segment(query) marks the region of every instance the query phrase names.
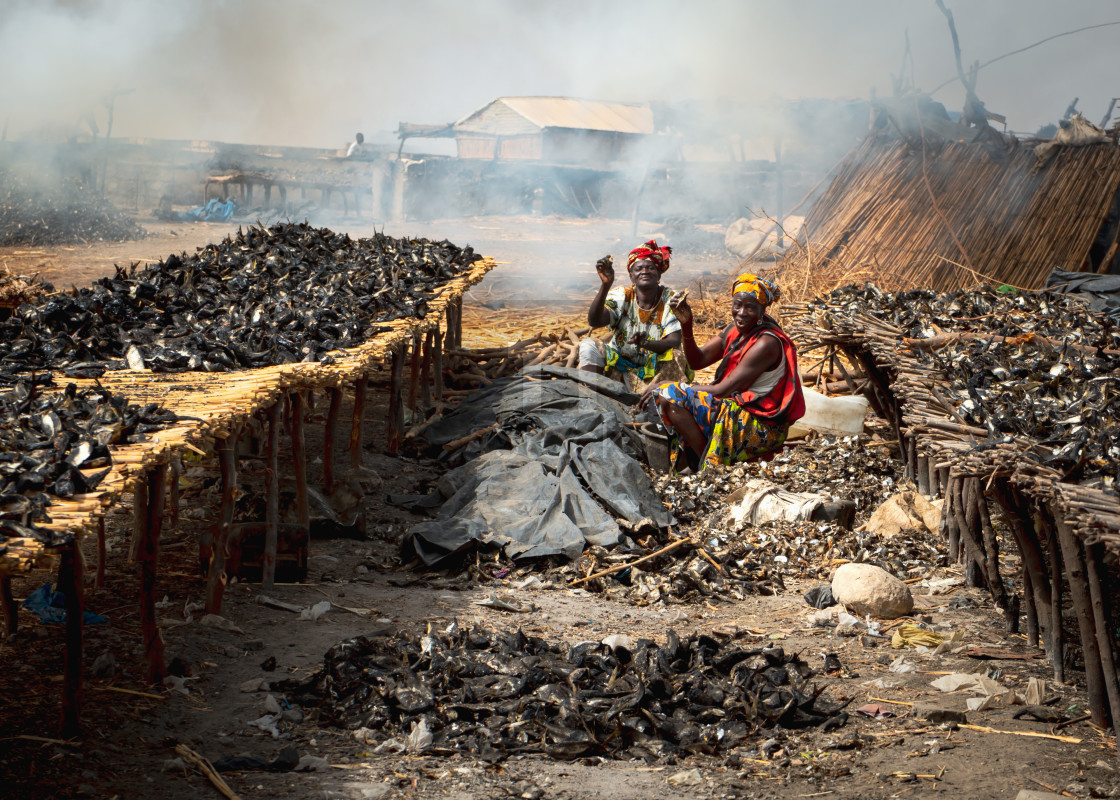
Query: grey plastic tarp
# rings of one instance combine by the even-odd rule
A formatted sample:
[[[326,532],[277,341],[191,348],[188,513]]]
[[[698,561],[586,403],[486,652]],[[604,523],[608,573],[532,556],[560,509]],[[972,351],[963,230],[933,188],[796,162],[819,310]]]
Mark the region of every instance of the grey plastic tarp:
[[[411,526],[402,543],[402,558],[417,557],[432,567],[448,564],[480,543],[501,548],[513,559],[558,555],[576,559],[587,543],[611,547],[626,540],[616,518],[633,527],[666,527],[674,522],[635,457],[643,451],[640,436],[632,427],[630,408],[618,400],[632,403],[637,397],[613,381],[585,372],[558,367],[532,368],[472,396],[422,434],[429,444],[438,446],[497,422],[500,429],[471,447],[481,454],[443,476],[438,484],[446,500],[434,520]]]
[[[1092,310],[1103,313],[1114,321],[1120,322],[1120,275],[1072,272],[1062,270],[1055,268],[1047,279],[1046,290],[1079,296],[1086,300]]]

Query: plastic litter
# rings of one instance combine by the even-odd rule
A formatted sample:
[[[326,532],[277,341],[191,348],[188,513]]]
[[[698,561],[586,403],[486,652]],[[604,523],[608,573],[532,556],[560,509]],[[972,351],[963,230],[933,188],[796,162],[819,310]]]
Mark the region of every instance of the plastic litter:
[[[36,614],[44,623],[61,624],[66,621],[66,613],[65,609],[66,599],[65,594],[51,590],[51,584],[47,583],[40,588],[28,594],[22,603],[22,607]],[[83,612],[83,624],[87,625],[104,623],[108,622],[108,618],[89,612]]]
[[[693,769],[678,772],[668,777],[667,781],[670,785],[678,787],[692,787],[701,785],[704,779],[698,769],[694,768]]]
[[[308,608],[303,609],[300,613],[298,619],[303,620],[316,621],[329,611],[332,607],[329,600],[323,600]]]
[[[414,723],[406,741],[406,749],[409,754],[417,754],[427,750],[433,745],[433,736],[428,727],[426,719],[421,719],[419,723]]]

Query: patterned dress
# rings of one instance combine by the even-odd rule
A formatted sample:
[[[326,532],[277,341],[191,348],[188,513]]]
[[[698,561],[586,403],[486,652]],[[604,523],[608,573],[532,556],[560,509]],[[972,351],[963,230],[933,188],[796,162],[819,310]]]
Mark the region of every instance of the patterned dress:
[[[722,465],[753,460],[776,450],[785,443],[790,425],[804,414],[804,400],[802,395],[794,345],[776,323],[767,319],[746,343],[737,340],[737,334],[731,327],[725,332],[724,359],[716,375],[716,384],[732,369],[761,335],[774,335],[782,345],[784,356],[784,373],[776,386],[762,397],[756,397],[750,390],[725,398],[718,398],[683,381],[663,385],[656,392],[661,401],[687,409],[697,423],[708,444],[702,458],[705,465]],[[662,411],[662,422],[670,432],[670,456],[675,471],[681,443]]]
[[[670,334],[681,330],[681,325],[667,304],[674,291],[668,287],[662,286],[658,303],[650,310],[641,310],[635,296],[635,286],[615,287],[608,294],[604,304],[610,317],[609,326],[615,334],[605,345],[606,359],[606,368],[634,374],[643,381],[649,381],[668,363],[673,361],[674,351],[670,350],[660,355],[647,350],[642,350],[626,343],[636,331],[651,340],[659,340]]]

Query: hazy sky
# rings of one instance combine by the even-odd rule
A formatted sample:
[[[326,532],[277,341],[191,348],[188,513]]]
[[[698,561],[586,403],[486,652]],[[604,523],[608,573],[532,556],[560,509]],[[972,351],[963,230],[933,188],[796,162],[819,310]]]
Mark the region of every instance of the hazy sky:
[[[398,122],[453,122],[500,95],[566,95],[626,101],[736,98],[867,97],[872,88],[889,95],[909,31],[917,86],[929,90],[955,74],[948,28],[933,0],[601,0],[399,0],[394,2],[346,0],[0,0],[0,130],[7,121],[9,139],[43,134],[56,138],[74,130],[84,109],[94,108],[103,133],[107,116],[99,101],[113,89],[133,89],[117,100],[113,135],[333,147],[344,146],[354,131],[394,130]],[[1098,123],[1111,97],[1120,94],[1120,25],[1055,40],[982,70],[977,91],[990,110],[1006,114],[1013,130],[1030,131],[1057,118],[1075,95],[1089,118]],[[955,14],[965,62],[988,59],[1072,28],[1120,20],[1120,1],[1106,0],[945,0]],[[954,84],[935,95],[952,110],[960,109],[962,91]]]

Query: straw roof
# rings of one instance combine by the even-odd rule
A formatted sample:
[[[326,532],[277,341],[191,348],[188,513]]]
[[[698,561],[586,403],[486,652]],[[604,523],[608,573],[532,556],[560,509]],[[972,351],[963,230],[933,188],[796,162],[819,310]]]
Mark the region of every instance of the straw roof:
[[[982,280],[1031,289],[1041,287],[1054,267],[1072,271],[1098,268],[1089,258],[1090,249],[1102,231],[1120,185],[1120,149],[1111,144],[1060,147],[1044,165],[1031,146],[1013,141],[1003,147],[940,140],[936,145],[879,135],[869,137],[843,160],[833,181],[808,214],[805,227],[810,246],[790,252],[777,269],[798,274],[828,265],[838,272],[870,276],[888,288],[928,287],[940,291],[972,285]],[[1114,243],[1104,262],[1117,250]]]

